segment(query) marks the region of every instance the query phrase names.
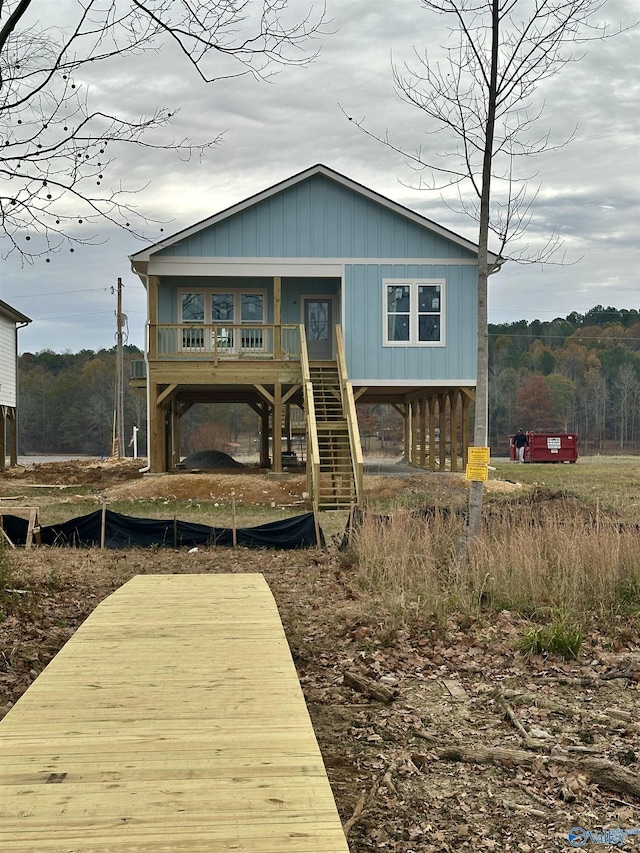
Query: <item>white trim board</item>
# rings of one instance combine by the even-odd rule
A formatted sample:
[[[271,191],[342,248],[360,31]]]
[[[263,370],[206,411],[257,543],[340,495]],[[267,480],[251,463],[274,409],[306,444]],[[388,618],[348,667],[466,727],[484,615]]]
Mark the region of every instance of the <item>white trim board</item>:
[[[363,386],[372,388],[376,387],[403,388],[426,387],[451,387],[449,386],[475,388],[477,383],[475,379],[460,379],[456,378],[446,379],[414,379],[408,378],[401,380],[370,379],[350,378],[350,383],[354,388]]]
[[[399,258],[332,258],[328,259],[308,258],[293,259],[286,258],[182,258],[172,257],[153,258],[148,264],[147,275],[199,276],[206,275],[238,275],[273,277],[342,277],[347,266],[408,266],[477,266],[477,261],[466,259],[434,258],[403,259]]]
[[[201,259],[159,258],[149,261],[147,274],[159,276],[208,276],[293,277],[323,277],[340,278],[343,274],[343,265],[334,261],[323,262],[316,259],[312,261],[289,259],[260,258],[256,259],[239,258],[233,259]]]

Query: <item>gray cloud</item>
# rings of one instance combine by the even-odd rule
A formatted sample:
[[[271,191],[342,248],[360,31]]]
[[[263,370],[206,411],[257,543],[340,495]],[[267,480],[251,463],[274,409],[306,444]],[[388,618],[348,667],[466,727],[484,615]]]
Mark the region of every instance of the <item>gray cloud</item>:
[[[172,126],[159,139],[211,140],[224,131],[224,142],[202,158],[184,162],[173,152],[121,149],[111,169],[110,184],[142,189],[133,200],[148,217],[165,222],[165,234],[174,232],[320,161],[471,239],[478,237],[474,223],[446,207],[439,194],[417,191],[418,176],[402,157],[363,135],[342,113],[339,106],[379,134],[387,132],[408,149],[442,144],[425,135],[424,117],[394,94],[391,64],[410,60],[427,46],[437,52],[447,36],[440,23],[416,0],[329,0],[332,32],[321,38],[321,53],[309,68],[285,68],[268,84],[246,77],[205,86],[171,47],[83,74],[91,96],[107,109],[124,109],[133,117],[162,105],[179,109]],[[628,308],[639,307],[638,271],[640,160],[638,149],[640,104],[637,31],[589,46],[586,55],[540,88],[546,107],[538,128],[560,141],[575,133],[572,143],[527,165],[532,187],[542,186],[525,242],[539,248],[554,230],[563,237],[570,266],[508,265],[491,280],[490,320],[500,322],[536,317],[548,319],[604,303]],[[2,264],[0,297],[36,320],[19,334],[22,351],[49,348],[59,351],[113,346],[115,337],[115,300],[108,291],[120,275],[125,282],[124,309],[129,316],[130,342],[143,345],[144,288],[130,272],[127,257],[142,246],[129,235],[100,225],[98,236],[104,244],[22,267],[15,255]],[[612,20],[632,21],[637,7],[634,0],[611,0],[605,7]],[[60,21],[74,7],[70,0],[56,3]],[[152,225],[147,236],[154,241],[160,232]]]

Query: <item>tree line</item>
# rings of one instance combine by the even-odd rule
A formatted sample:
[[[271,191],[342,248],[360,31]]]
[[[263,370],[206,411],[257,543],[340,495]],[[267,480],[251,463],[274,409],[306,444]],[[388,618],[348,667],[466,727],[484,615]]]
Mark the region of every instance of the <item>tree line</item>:
[[[36,354],[26,353],[19,357],[18,454],[85,454],[91,456],[109,456],[112,452],[116,403],[116,347],[97,351],[83,350],[74,354],[67,352],[59,355],[47,349]],[[241,435],[256,431],[257,415],[247,406],[226,404],[221,406],[205,405],[193,407],[181,420],[182,450],[185,455],[201,449],[217,449],[229,452]],[[146,456],[146,400],[144,395],[129,387],[128,378],[131,374],[131,362],[144,359],[143,353],[136,346],[124,345],[124,417],[125,455],[133,456],[133,428],[137,427],[138,456]]]
[[[640,446],[640,312],[636,309],[619,309],[598,305],[584,314],[573,312],[566,317],[546,322],[535,320],[489,326],[489,430],[491,447],[502,448],[517,427],[541,432],[554,431],[578,433],[581,450],[635,450]]]
[[[111,456],[116,404],[116,347],[97,351],[85,350],[72,354],[68,352],[59,355],[47,349],[36,354],[24,353],[18,359],[18,454],[86,454],[94,456]],[[134,425],[140,428],[138,436],[139,454],[146,455],[146,400],[127,387],[131,360],[143,359],[143,354],[134,346],[124,346],[125,391],[124,418],[126,443],[132,438]]]
[[[519,427],[536,431],[577,432],[581,450],[636,450],[640,448],[640,311],[596,306],[585,314],[574,313],[546,322],[538,320],[489,325],[489,436],[494,453],[506,451],[509,435]],[[116,390],[116,348],[58,354],[48,350],[19,356],[18,448],[20,454],[80,453],[98,456],[111,454]],[[246,405],[200,406],[192,408],[182,420],[183,453],[204,449],[229,449],[241,436],[257,432],[257,417]],[[137,426],[139,454],[146,454],[146,399],[127,386],[131,362],[144,356],[135,346],[125,346],[125,444]],[[366,433],[388,435],[389,412],[379,406],[366,408]]]

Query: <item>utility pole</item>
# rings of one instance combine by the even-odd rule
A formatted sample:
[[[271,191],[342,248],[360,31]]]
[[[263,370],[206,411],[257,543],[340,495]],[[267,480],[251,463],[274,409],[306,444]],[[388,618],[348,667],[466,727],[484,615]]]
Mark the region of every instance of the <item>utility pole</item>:
[[[125,455],[124,432],[124,355],[123,351],[124,325],[124,316],[122,310],[122,278],[117,279],[117,306],[116,317],[117,321],[116,350],[116,388],[112,453],[114,457],[120,458]]]

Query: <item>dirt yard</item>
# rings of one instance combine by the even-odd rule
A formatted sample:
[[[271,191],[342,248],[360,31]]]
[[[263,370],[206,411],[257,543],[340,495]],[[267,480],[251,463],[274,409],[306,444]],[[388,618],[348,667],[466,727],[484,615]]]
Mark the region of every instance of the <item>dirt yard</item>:
[[[521,620],[508,611],[482,621],[453,617],[446,626],[426,624],[419,632],[382,638],[377,626],[362,618],[358,591],[352,583],[350,566],[332,543],[325,551],[276,552],[223,549],[128,551],[42,549],[10,552],[12,569],[1,578],[0,665],[0,705],[5,713],[101,599],[134,574],[164,572],[263,572],[276,598],[352,852],[385,851],[408,853],[468,850],[521,851],[565,851],[571,848],[567,833],[576,826],[591,831],[640,829],[640,636],[622,620],[603,635],[588,635],[578,662],[539,656],[524,658],[516,649]],[[253,474],[179,474],[141,479],[128,463],[88,466],[61,464],[3,475],[0,484],[97,485],[110,500],[172,495],[177,498],[229,496],[232,489],[241,501],[286,504],[302,500],[305,484],[301,476],[278,481]],[[417,487],[423,474],[367,478],[367,489],[377,493]],[[466,489],[462,475],[442,475],[434,499],[454,504],[464,500]],[[609,835],[608,843],[587,842],[584,849],[619,850],[621,835]],[[622,849],[640,849],[640,835],[629,834]]]

